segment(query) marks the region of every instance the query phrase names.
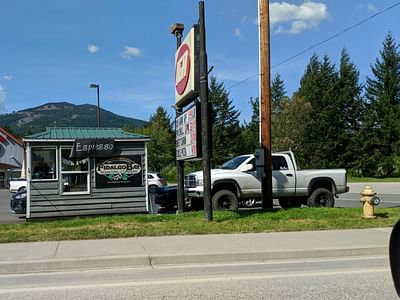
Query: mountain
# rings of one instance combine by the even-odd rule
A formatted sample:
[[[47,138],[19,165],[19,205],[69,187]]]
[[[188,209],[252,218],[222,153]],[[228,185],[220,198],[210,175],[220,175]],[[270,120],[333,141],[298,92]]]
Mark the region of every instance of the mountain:
[[[33,108],[23,110],[7,114],[0,115],[0,127],[5,127],[11,129],[14,134],[21,135],[35,133],[44,131],[46,127],[97,127],[97,106],[88,104],[80,105],[76,105],[65,102],[49,103]],[[142,128],[146,122],[142,120],[120,116],[101,108],[100,113],[100,127],[116,127],[120,128],[127,126],[134,128]]]

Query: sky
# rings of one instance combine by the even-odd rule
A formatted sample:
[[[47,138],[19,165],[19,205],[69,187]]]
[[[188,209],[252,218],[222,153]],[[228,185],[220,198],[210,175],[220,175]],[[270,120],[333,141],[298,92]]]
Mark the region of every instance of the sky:
[[[52,102],[65,102],[97,105],[96,90],[88,88],[92,82],[100,85],[100,107],[123,116],[146,120],[161,106],[167,110],[171,118],[175,118],[173,106],[175,102],[175,61],[176,39],[169,31],[170,25],[177,22],[185,24],[184,36],[193,24],[198,22],[199,2],[194,0],[147,1],[127,0],[0,0],[0,114],[10,113]],[[346,47],[352,61],[359,69],[361,83],[365,82],[367,76],[372,77],[371,66],[377,59],[386,35],[391,32],[395,40],[400,44],[400,0],[320,0],[304,1],[288,0],[279,2],[270,1],[270,12],[271,78],[279,73],[285,84],[288,97],[299,88],[300,80],[312,55],[316,54],[321,58],[326,54],[337,67],[341,50]],[[258,0],[205,0],[207,51],[209,68],[213,67],[211,73],[219,82],[223,82],[235,107],[241,112],[240,121],[249,121],[251,114],[250,99],[259,96],[259,65]],[[328,42],[320,43],[332,37]]]

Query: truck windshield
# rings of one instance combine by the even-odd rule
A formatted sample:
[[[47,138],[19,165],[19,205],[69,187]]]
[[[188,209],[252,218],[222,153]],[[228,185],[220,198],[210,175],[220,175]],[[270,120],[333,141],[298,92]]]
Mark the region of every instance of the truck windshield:
[[[220,168],[220,169],[224,169],[233,170],[237,168],[246,160],[250,157],[248,156],[238,156],[240,157],[236,157],[224,163]]]

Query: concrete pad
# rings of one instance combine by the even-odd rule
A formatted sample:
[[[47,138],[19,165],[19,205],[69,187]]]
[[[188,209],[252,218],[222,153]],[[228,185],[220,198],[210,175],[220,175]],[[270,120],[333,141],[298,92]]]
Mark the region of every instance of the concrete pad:
[[[80,258],[89,257],[112,256],[141,256],[146,255],[146,251],[142,246],[137,238],[130,238],[124,239],[119,239],[90,240],[70,241],[61,241],[56,253],[55,258]]]
[[[391,228],[370,229],[294,232],[240,234],[202,235],[150,237],[119,239],[49,242],[30,243],[0,244],[0,274],[24,272],[50,271],[95,268],[120,267],[151,267],[168,264],[194,264],[205,263],[250,261],[254,262],[272,260],[355,256],[370,255],[387,255]]]
[[[0,244],[0,261],[15,260],[27,260],[46,259],[54,257],[58,247],[59,243],[58,241],[52,241],[50,242],[44,242],[24,243],[20,243]]]
[[[140,237],[139,239],[144,248],[149,255],[159,254],[160,255],[183,253],[181,254],[196,253],[206,253],[225,252],[240,251],[245,249],[239,247],[224,235],[189,235],[185,236],[175,236],[153,237]]]

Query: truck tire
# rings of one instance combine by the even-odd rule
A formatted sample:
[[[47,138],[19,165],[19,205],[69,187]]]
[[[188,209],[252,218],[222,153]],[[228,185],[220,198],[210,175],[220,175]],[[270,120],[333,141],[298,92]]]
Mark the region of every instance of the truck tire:
[[[212,201],[213,209],[218,210],[231,210],[233,211],[238,209],[238,199],[236,195],[234,193],[229,190],[221,190],[217,192],[212,196]]]
[[[315,189],[307,200],[307,205],[310,207],[334,207],[334,197],[330,190],[329,190],[325,188],[319,188]]]
[[[301,207],[302,203],[301,199],[295,198],[279,198],[278,201],[281,207],[284,208],[297,208]]]

